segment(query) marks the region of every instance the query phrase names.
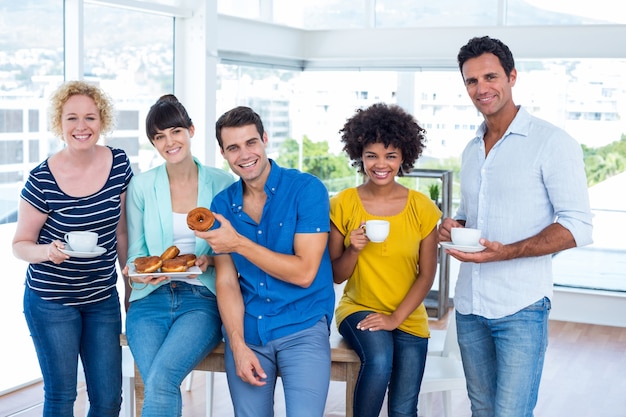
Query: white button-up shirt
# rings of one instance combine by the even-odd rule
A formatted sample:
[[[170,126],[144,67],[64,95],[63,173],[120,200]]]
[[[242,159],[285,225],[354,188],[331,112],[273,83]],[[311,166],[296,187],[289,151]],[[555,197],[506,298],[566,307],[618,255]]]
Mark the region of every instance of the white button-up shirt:
[[[476,135],[463,152],[460,176],[461,186],[461,203],[454,219],[466,221],[466,227],[481,229],[483,238],[505,244],[516,242],[535,235],[556,221],[571,232],[578,247],[592,243],[592,215],[590,209],[582,150],[580,145],[564,131],[549,123],[537,118],[521,108],[502,138],[497,142],[486,157],[483,137],[487,127],[483,122]],[[551,298],[553,290],[551,255],[536,257],[529,257],[497,262],[480,263],[462,263],[455,291],[455,307],[462,314],[474,314],[489,318],[500,318],[512,314],[545,297]]]

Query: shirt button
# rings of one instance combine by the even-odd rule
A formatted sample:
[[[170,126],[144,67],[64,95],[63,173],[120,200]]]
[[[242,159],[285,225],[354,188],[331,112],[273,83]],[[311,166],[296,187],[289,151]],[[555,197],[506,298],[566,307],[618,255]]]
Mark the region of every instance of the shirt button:
[[[260,236],[263,232],[261,230],[258,230],[257,232]]]
[[[271,301],[268,297],[266,300],[267,303],[271,302]]]
[[[262,288],[264,285],[264,283],[262,282],[259,284]]]
[[[262,318],[261,314],[260,316],[259,314],[258,319],[261,320]]]

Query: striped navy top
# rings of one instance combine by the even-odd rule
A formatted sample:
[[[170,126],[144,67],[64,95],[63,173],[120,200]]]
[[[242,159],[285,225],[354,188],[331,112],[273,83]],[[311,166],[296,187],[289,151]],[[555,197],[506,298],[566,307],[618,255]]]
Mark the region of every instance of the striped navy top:
[[[93,258],[81,258],[71,257],[62,263],[57,265],[49,261],[39,263],[29,264],[26,276],[26,284],[43,299],[72,306],[94,303],[109,298],[114,292],[117,279],[116,265],[117,257],[116,246],[117,242],[116,231],[121,211],[121,194],[125,192],[133,174],[128,157],[123,150],[110,148],[113,154],[112,168],[105,186],[99,191],[92,195],[84,197],[73,197],[66,194],[59,188],[49,168],[47,159],[32,170],[20,196],[41,212],[46,213],[48,217],[39,234],[37,244],[48,244],[57,239],[63,241],[65,233],[72,231],[93,231],[99,233],[98,246],[104,247],[106,251],[103,255]]]

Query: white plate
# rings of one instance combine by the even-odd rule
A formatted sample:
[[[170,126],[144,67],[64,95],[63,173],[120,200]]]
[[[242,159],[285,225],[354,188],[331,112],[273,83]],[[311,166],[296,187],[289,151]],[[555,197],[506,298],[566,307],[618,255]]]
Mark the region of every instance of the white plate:
[[[128,266],[129,268],[128,275],[132,277],[137,276],[137,277],[154,276],[177,277],[187,277],[191,275],[198,275],[202,274],[202,270],[198,266],[194,266],[190,267],[184,272],[172,272],[166,273],[158,271],[151,273],[140,273],[136,272],[135,265],[129,262]]]
[[[62,252],[72,257],[79,258],[92,258],[100,256],[106,252],[106,248],[98,246],[93,252],[86,252],[74,251],[67,243],[65,249],[58,249]]]
[[[475,246],[471,246],[455,245],[451,242],[441,242],[439,243],[443,248],[448,249],[452,249],[468,253],[473,253],[483,251],[485,248],[485,246],[479,245]]]

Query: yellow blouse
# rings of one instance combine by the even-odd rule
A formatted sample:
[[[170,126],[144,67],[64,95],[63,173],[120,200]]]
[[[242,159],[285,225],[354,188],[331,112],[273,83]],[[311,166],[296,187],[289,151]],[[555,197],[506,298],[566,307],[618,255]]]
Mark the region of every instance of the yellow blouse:
[[[435,228],[442,213],[433,202],[421,192],[410,189],[406,206],[399,214],[391,216],[374,216],[365,211],[357,192],[356,188],[349,188],[332,197],[330,203],[330,217],[332,222],[345,237],[343,246],[348,247],[350,243],[349,237],[350,231],[358,228],[362,222],[373,219],[384,219],[390,221],[390,231],[386,240],[381,243],[369,242],[359,255],[354,271],[347,281],[341,298],[335,313],[337,326],[353,312],[368,310],[391,314],[402,301],[417,278],[420,242]],[[423,302],[398,328],[403,331],[421,337],[429,337],[428,316]]]

